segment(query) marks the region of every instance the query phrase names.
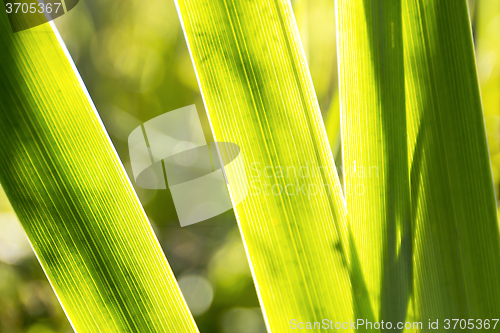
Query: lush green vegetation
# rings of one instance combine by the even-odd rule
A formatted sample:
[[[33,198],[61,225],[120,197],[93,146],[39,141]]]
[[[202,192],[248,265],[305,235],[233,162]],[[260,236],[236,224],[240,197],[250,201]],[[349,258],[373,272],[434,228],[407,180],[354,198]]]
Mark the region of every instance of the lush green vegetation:
[[[428,320],[496,318],[499,312],[500,238],[494,187],[498,185],[498,129],[494,123],[500,113],[500,54],[499,37],[500,7],[494,1],[480,0],[472,9],[477,28],[471,29],[466,0],[336,0],[321,0],[293,2],[294,12],[288,1],[177,0],[178,24],[174,4],[156,0],[149,4],[137,1],[82,4],[56,22],[64,38],[59,38],[48,24],[12,35],[6,15],[0,14],[1,91],[0,96],[0,181],[70,321],[79,332],[211,332],[262,332],[264,327],[257,308],[259,299],[268,331],[289,332],[291,319],[303,322],[323,320],[422,321],[426,332]],[[249,183],[249,196],[230,212],[197,225],[180,229],[169,192],[137,190],[145,213],[125,173],[129,170],[126,140],[131,130],[152,117],[191,103],[206,109],[211,124],[204,123],[207,140],[234,142],[241,147],[246,171],[227,170],[229,184]],[[29,296],[44,289],[38,285],[19,295],[6,291],[11,287],[26,289],[13,281],[18,277],[42,279],[42,273],[26,273],[36,262],[0,253],[0,291],[8,296],[0,310],[0,330],[38,333],[70,330],[52,296]],[[65,40],[103,120],[104,128],[61,41]],[[44,312],[37,312],[29,297],[38,297]],[[337,26],[338,69],[335,63],[335,21]],[[176,278],[194,315],[195,322],[180,293]],[[209,302],[200,306],[201,295],[209,295]],[[4,212],[0,222],[14,217]],[[473,32],[477,47],[477,67],[474,49]],[[243,242],[238,240],[235,217]],[[155,227],[156,238],[145,211]]]

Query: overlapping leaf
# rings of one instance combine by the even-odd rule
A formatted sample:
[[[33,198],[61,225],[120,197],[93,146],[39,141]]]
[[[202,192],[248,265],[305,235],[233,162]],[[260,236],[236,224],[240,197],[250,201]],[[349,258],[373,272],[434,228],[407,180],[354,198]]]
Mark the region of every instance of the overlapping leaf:
[[[403,8],[407,118],[412,203],[415,245],[414,259],[415,275],[414,281],[415,313],[419,318],[444,320],[452,318],[482,320],[499,316],[500,278],[500,238],[490,164],[474,56],[474,51],[466,1],[445,0],[441,1],[419,0],[405,0]]]
[[[268,326],[272,332],[287,332],[294,327],[293,319],[304,322],[319,321],[325,318],[335,321],[348,321],[353,315],[351,289],[348,275],[347,232],[345,220],[345,209],[339,183],[303,52],[288,1],[178,0],[179,10],[216,140],[237,143],[245,159],[245,173],[226,171],[230,184],[249,183],[248,197],[234,207]]]
[[[466,1],[445,0],[441,1],[414,0],[394,1],[342,1],[338,0],[340,87],[347,205],[357,250],[375,315],[382,320],[404,320],[409,318],[423,322],[424,331],[428,329],[428,320],[439,320],[440,329],[444,329],[444,319],[473,319],[476,326],[481,324],[475,320],[491,318],[498,310],[500,267],[498,260],[500,244],[492,180]]]
[[[353,233],[354,242],[358,251],[362,270],[370,297],[371,306],[376,317],[380,320],[395,322],[404,320],[410,294],[412,259],[411,254],[409,188],[407,159],[406,126],[404,94],[404,69],[402,39],[401,4],[400,0],[388,1],[338,1],[339,67],[340,102],[342,118],[342,136],[346,200]]]
[[[197,328],[181,295],[171,270],[122,166],[108,138],[78,75],[61,42],[48,24],[15,34],[11,32],[6,13],[0,14],[0,165],[0,181],[31,242],[32,246],[75,330],[79,332],[197,332]]]

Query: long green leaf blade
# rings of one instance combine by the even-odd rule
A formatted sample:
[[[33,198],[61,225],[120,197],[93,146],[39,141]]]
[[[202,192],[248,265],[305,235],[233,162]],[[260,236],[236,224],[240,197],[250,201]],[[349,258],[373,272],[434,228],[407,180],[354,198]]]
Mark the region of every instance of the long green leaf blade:
[[[409,153],[411,165],[412,207],[415,217],[415,275],[414,286],[416,315],[422,319],[439,319],[441,326],[444,319],[454,318],[480,320],[497,318],[500,311],[500,260],[500,239],[490,164],[475,63],[471,29],[465,0],[405,0],[403,8],[406,86]]]
[[[289,2],[282,0],[266,1],[210,0],[179,0],[177,3],[216,141],[228,141],[240,146],[245,159],[244,166],[247,176],[226,169],[231,191],[231,184],[249,183],[248,197],[234,207],[270,332],[288,332],[297,322],[312,322],[324,319],[344,322],[352,318],[352,304],[351,289],[348,277],[347,232],[343,199],[320,113]],[[328,331],[317,326],[315,331]]]
[[[7,16],[4,12],[0,14],[0,77],[0,174],[0,181],[27,234],[32,246],[75,330],[79,332],[197,332],[197,328],[181,295],[171,270],[134,191],[71,61],[67,57],[64,46],[48,24],[15,34],[11,33]]]
[[[365,280],[372,310],[376,318],[394,323],[404,321],[409,300],[412,277],[411,235],[410,230],[410,197],[407,156],[404,78],[404,62],[402,40],[401,1],[397,0],[337,0],[340,103],[342,119],[342,134],[345,193],[355,246],[360,258],[361,270]]]

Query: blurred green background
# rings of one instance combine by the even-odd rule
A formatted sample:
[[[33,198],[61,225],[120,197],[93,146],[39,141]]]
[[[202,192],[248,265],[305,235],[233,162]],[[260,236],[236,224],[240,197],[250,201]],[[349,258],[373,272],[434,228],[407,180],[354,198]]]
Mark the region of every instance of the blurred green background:
[[[194,72],[173,1],[153,0],[147,2],[135,0],[110,1],[81,0],[75,9],[59,18],[55,22],[79,70],[106,128],[127,171],[132,178],[127,143],[129,133],[142,123],[163,113],[188,105],[196,104],[208,141],[213,141]],[[234,215],[232,211],[194,225],[180,228],[169,190],[146,190],[135,187],[201,332],[244,333],[264,333],[265,327]],[[4,194],[0,190],[0,332],[15,333],[19,332],[38,333],[73,332]],[[337,77],[334,0],[296,0],[292,2],[312,77],[339,172],[341,172],[339,117],[337,94]],[[477,0],[469,2],[476,46],[477,62],[497,196],[500,191],[500,0]]]

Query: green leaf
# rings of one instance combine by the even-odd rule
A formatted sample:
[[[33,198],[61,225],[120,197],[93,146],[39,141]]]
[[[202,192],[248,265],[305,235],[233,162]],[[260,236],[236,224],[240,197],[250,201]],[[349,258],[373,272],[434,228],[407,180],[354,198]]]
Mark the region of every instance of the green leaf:
[[[444,0],[364,1],[338,1],[339,69],[346,199],[355,244],[373,311],[379,320],[401,321],[410,318],[424,322],[439,319],[443,329],[444,319],[477,319],[494,318],[498,310],[500,266],[498,259],[500,243],[490,165],[475,64],[471,30],[465,0]]]
[[[324,127],[289,2],[283,1],[196,0],[192,1],[178,0],[177,4],[216,141],[236,143],[240,148],[244,158],[243,167],[237,170],[226,170],[233,203],[260,300],[269,330],[273,332],[287,332],[295,326],[294,319],[301,323],[325,320],[348,322],[353,316],[351,289],[348,233],[343,198]],[[248,182],[248,196],[239,203],[235,199]],[[327,331],[316,327],[316,331]]]
[[[339,76],[345,193],[355,247],[360,259],[361,271],[365,280],[372,310],[378,321],[390,321],[394,323],[405,320],[411,291],[412,273],[410,195],[407,154],[404,77],[404,60],[402,40],[401,0],[339,0],[337,4]],[[360,312],[357,318],[364,318]]]
[[[136,195],[74,66],[60,38],[48,24],[14,34],[11,32],[6,13],[0,13],[0,142],[0,181],[28,236],[34,251],[76,332],[198,332],[197,328],[180,292],[171,270]]]
[[[465,0],[405,0],[403,7],[407,119],[409,159],[411,164],[412,210],[415,217],[414,287],[416,315],[424,320],[453,318],[466,319],[479,319],[496,318],[500,312],[500,262],[498,258],[500,251],[499,230],[489,157],[475,63],[471,29]]]

